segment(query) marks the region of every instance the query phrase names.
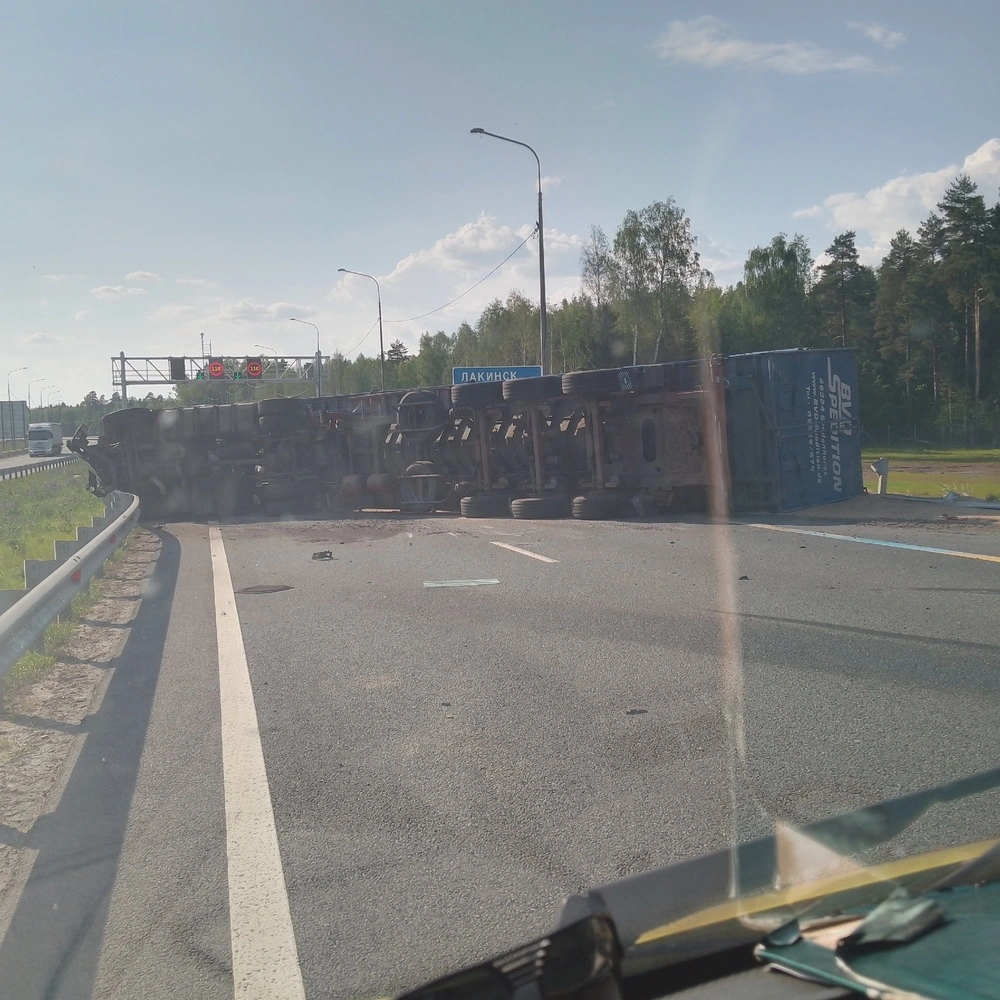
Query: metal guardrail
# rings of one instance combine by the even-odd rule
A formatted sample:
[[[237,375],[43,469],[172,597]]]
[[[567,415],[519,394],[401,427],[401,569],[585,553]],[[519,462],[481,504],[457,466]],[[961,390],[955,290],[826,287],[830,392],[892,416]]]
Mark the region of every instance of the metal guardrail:
[[[139,499],[131,494],[117,493],[109,495],[108,512],[113,517],[91,540],[74,543],[64,543],[78,548],[6,611],[0,614],[0,678],[4,677],[25,653],[35,645],[55,618],[63,612],[122,543],[139,516]]]
[[[0,459],[14,458],[28,455],[28,451],[25,447],[24,449],[16,449],[0,452]]]
[[[0,468],[0,481],[19,478],[48,469],[61,467],[80,460],[78,455],[69,455],[44,461],[37,461],[31,464],[4,468]]]

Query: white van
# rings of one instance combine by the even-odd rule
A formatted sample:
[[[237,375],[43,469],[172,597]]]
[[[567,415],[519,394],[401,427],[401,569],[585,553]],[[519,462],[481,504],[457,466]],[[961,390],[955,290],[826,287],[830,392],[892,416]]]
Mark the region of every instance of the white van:
[[[63,440],[61,423],[31,423],[28,428],[27,441],[29,457],[36,457],[46,455],[59,455],[63,450]]]

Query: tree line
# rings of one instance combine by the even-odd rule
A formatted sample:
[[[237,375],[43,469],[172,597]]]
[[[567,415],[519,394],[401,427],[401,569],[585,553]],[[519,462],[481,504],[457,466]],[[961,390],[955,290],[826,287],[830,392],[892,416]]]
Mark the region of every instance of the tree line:
[[[962,432],[969,441],[1000,443],[1000,201],[989,204],[968,176],[960,175],[947,187],[936,207],[913,233],[900,229],[876,269],[861,263],[853,230],[839,234],[825,250],[818,265],[804,236],[781,233],[749,251],[740,281],[724,289],[702,264],[688,216],[671,198],[627,213],[610,238],[600,226],[592,226],[580,259],[581,291],[548,308],[550,371],[567,371],[687,359],[709,354],[839,346],[856,348],[860,362],[862,420],[868,424],[935,425]],[[539,364],[538,307],[519,291],[489,303],[474,323],[463,322],[455,331],[424,332],[414,352],[397,339],[386,350],[385,377],[389,389],[449,384],[452,366]],[[280,386],[201,382],[178,385],[175,399],[147,395],[145,406],[235,401],[277,394],[311,394],[314,390],[299,383]],[[348,358],[337,352],[324,364],[324,394],[368,392],[380,386],[379,355]],[[90,419],[116,403],[90,393],[78,409]]]

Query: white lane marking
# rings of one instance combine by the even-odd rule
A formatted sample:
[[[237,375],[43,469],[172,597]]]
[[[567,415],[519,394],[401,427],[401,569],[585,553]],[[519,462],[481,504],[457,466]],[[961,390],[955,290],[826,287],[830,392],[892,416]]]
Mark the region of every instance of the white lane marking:
[[[546,563],[555,564],[560,561],[504,542],[492,541],[491,544],[522,555],[527,556]]]
[[[452,580],[424,581],[423,586],[427,588],[458,587],[469,587],[500,584],[498,579],[479,579],[477,580]]]
[[[249,671],[223,539],[218,525],[210,525],[209,534],[213,572],[220,688],[222,744],[231,941],[234,990],[236,1000],[274,1000],[279,997],[304,1000],[305,993],[297,953]]]
[[[748,527],[774,531],[780,531],[816,537],[873,545],[982,561],[1000,563],[1000,556],[998,556],[932,547],[915,544],[859,537],[779,525],[771,525],[750,523]]]

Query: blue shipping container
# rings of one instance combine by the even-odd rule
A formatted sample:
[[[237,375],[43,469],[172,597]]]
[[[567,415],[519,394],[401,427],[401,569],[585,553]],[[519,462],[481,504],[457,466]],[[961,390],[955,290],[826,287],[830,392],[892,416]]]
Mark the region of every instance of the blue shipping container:
[[[791,510],[845,499],[863,492],[857,356],[853,349],[792,350],[728,356],[723,361],[726,384],[725,394],[733,511],[738,512]]]

